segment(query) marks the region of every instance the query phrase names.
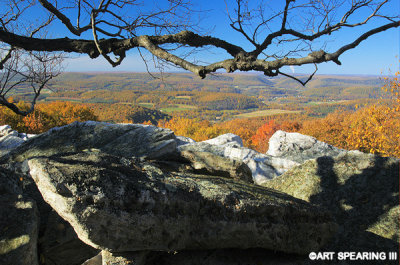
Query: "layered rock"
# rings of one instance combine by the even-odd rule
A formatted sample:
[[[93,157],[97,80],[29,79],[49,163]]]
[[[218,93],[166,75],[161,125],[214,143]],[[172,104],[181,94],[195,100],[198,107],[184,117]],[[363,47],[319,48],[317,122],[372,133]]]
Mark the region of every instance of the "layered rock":
[[[347,152],[346,150],[340,149],[326,143],[317,140],[316,138],[298,133],[289,133],[279,130],[273,134],[269,141],[269,148],[266,154],[274,157],[278,157],[290,160],[301,164],[307,160],[317,158],[321,156],[329,156],[333,157]]]
[[[22,194],[22,190],[18,186],[17,180],[14,177],[12,172],[9,172],[3,169],[0,169],[0,242],[0,264],[27,265],[38,265],[37,246],[37,242],[39,226],[39,219],[35,202]]]
[[[395,158],[385,158],[356,151],[351,151],[335,157],[326,156],[306,161],[305,163],[290,170],[271,181],[263,185],[323,207],[332,212],[337,222],[341,227],[335,241],[326,248],[332,251],[337,250],[346,251],[350,249],[354,251],[398,251],[399,205],[399,160]]]
[[[97,250],[83,243],[77,236],[75,232],[68,222],[65,221],[56,213],[52,209],[43,199],[34,182],[29,174],[29,170],[26,166],[26,163],[17,163],[24,162],[23,157],[27,158],[31,155],[46,155],[46,149],[55,152],[64,152],[66,147],[62,146],[62,142],[58,142],[60,146],[57,146],[53,136],[52,141],[46,141],[47,139],[41,135],[37,136],[39,143],[37,147],[34,135],[27,135],[13,131],[9,125],[1,127],[0,134],[4,136],[0,146],[4,146],[6,142],[4,137],[17,137],[22,141],[21,144],[14,146],[8,146],[7,152],[2,153],[5,155],[0,159],[2,163],[1,167],[9,170],[13,174],[13,178],[18,180],[21,187],[20,193],[26,198],[34,202],[37,207],[40,216],[39,235],[36,254],[39,250],[40,256],[40,260],[42,264],[60,265],[79,265],[87,259],[99,252]],[[62,139],[68,146],[68,142],[77,142],[74,138]],[[71,130],[71,125],[63,127],[67,130]],[[39,149],[31,153],[30,148]],[[65,131],[62,135],[68,135]],[[80,132],[75,132],[78,136]],[[79,136],[85,138],[83,134]],[[43,152],[39,152],[42,148]]]
[[[188,138],[177,137],[169,130],[143,125],[120,125],[85,121],[54,129],[30,139],[6,126],[0,128],[0,137],[17,137],[23,141],[7,149],[1,159],[0,176],[1,230],[5,226],[7,234],[0,233],[0,251],[8,250],[7,255],[0,255],[0,264],[35,264],[38,220],[35,204],[39,210],[41,222],[39,249],[41,263],[48,265],[80,265],[86,260],[85,265],[116,264],[195,264],[203,265],[276,264],[301,264],[309,262],[308,255],[300,256],[288,253],[307,254],[322,247],[321,251],[394,251],[398,250],[399,182],[399,160],[338,149],[307,136],[279,131],[272,137],[267,155],[243,147],[239,137],[229,134],[198,143]],[[339,224],[339,232],[332,240],[328,240],[335,230],[334,220]],[[0,138],[0,147],[6,144],[8,138]],[[251,185],[253,181],[266,187]],[[334,215],[333,221],[327,211]],[[36,183],[31,178],[30,171]]]
[[[205,143],[215,145],[230,147],[243,147],[243,142],[241,138],[237,135],[231,133],[227,133],[211,139],[203,141],[203,143]]]
[[[147,163],[140,164],[129,160],[100,153],[83,152],[81,153],[43,158],[33,158],[28,162],[31,174],[44,198],[64,219],[71,223],[81,240],[94,247],[112,252],[140,251],[145,250],[215,249],[224,248],[248,248],[257,247],[292,253],[306,253],[319,249],[335,231],[335,226],[327,214],[302,201],[274,191],[232,179],[206,175],[172,172],[164,172],[159,168]]]
[[[195,143],[196,141],[188,137],[180,136],[176,136],[177,144],[177,146],[183,145],[191,143]]]
[[[7,154],[8,152],[17,147],[23,143],[29,138],[33,137],[34,135],[22,133],[19,133],[11,128],[9,125],[2,125],[4,126],[0,126],[0,156]]]
[[[206,152],[233,160],[241,161],[247,165],[251,171],[253,180],[254,183],[259,185],[270,180],[283,173],[294,166],[299,165],[299,163],[284,158],[274,157],[260,153],[251,149],[242,147],[232,147],[232,145],[215,145],[204,142],[197,143],[192,143],[178,146],[178,152]]]
[[[164,156],[175,152],[176,146],[176,138],[172,131],[147,125],[133,124],[112,124],[101,122],[90,122],[75,122],[65,126],[54,128],[45,133],[41,134],[12,150],[6,158],[13,161],[21,162],[31,157],[40,156],[49,156],[55,154],[80,151],[88,149],[98,149],[105,153],[127,157],[138,157],[152,159]]]
[[[205,173],[211,175],[218,176],[227,177],[252,183],[252,174],[248,166],[243,162],[239,160],[235,160],[215,155],[209,152],[182,151],[180,154],[183,158],[187,159],[192,167],[194,172],[201,173]]]
[[[255,264],[260,265],[280,265],[309,264],[309,258],[303,256],[295,255],[258,248],[254,249],[223,249],[201,250],[189,250],[165,252],[163,251],[145,251],[118,253],[116,256],[109,252],[105,251],[81,264],[84,265],[99,265],[106,264],[121,265],[132,264],[139,265],[143,264],[148,265],[206,265],[240,265],[247,264],[251,265]]]

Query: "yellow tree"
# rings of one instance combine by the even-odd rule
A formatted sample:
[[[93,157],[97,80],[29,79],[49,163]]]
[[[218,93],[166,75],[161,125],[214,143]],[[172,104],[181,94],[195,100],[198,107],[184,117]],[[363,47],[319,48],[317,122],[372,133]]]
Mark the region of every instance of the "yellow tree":
[[[354,148],[366,152],[375,153],[386,156],[395,156],[400,157],[400,91],[399,72],[397,72],[394,78],[390,79],[386,78],[386,83],[383,88],[386,92],[390,92],[392,96],[392,100],[389,105],[377,104],[358,110],[351,118],[351,123],[347,143],[349,148]]]
[[[46,131],[54,127],[66,125],[75,121],[97,120],[97,117],[90,108],[84,105],[65,102],[53,102],[46,104],[38,104],[37,108],[31,113],[26,116],[19,115],[7,108],[3,107],[0,108],[0,124],[8,124],[14,129],[20,132],[39,134]],[[22,110],[27,109],[31,106],[20,101],[17,105]]]

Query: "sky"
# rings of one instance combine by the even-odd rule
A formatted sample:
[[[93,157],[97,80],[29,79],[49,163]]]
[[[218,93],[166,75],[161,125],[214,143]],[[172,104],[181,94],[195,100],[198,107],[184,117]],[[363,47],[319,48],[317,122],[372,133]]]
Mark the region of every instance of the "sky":
[[[399,70],[400,38],[400,33],[399,28],[394,28],[373,36],[369,38],[354,49],[347,51],[339,58],[342,63],[341,67],[332,62],[324,63],[318,65],[318,74],[346,74],[369,75],[383,75],[393,73]],[[193,1],[198,9],[205,11],[202,25],[208,30],[210,30],[210,35],[229,41],[244,48],[249,51],[252,46],[239,34],[231,29],[229,25],[230,21],[227,15],[227,7],[224,0],[205,0],[203,1]],[[65,71],[125,71],[142,72],[146,71],[146,67],[136,50],[129,52],[127,57],[120,66],[114,68],[106,62],[104,58],[91,59],[87,56],[83,56],[73,55],[73,58],[66,60]],[[342,44],[353,41],[358,35],[379,24],[373,22],[370,26],[360,31],[357,29],[344,30],[342,33],[332,34],[332,39],[326,44],[329,51],[333,51]],[[201,56],[195,58],[203,61],[212,62],[228,58],[223,50],[206,50],[201,53]],[[301,67],[287,67],[283,70],[289,73],[312,73],[315,67],[303,66]],[[393,14],[400,14],[400,1],[394,0],[386,9]],[[285,1],[274,1],[272,5],[277,5],[276,8]],[[150,71],[157,71],[151,62],[149,66]],[[166,71],[183,71],[175,68],[171,68]],[[59,25],[61,36],[63,31]],[[230,10],[233,7],[227,6]]]

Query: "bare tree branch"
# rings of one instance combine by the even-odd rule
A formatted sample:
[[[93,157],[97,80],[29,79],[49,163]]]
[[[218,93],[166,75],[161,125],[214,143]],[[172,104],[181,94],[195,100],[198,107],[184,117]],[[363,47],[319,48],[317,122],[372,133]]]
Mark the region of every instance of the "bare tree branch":
[[[4,63],[4,67],[0,72],[0,104],[9,108],[17,114],[25,116],[32,112],[34,109],[36,102],[42,91],[50,80],[59,74],[61,70],[61,62],[63,58],[61,54],[52,54],[45,52],[26,52],[22,50],[12,49],[10,59]],[[12,93],[15,88],[25,84],[30,86],[32,90],[33,96],[30,103],[30,108],[26,110],[21,109],[17,104],[9,100],[10,96],[19,96]]]
[[[310,75],[309,76],[306,81],[302,81],[301,79],[295,77],[295,76],[284,73],[278,70],[277,69],[277,74],[281,74],[282,75],[290,78],[298,82],[303,86],[307,86],[305,85],[311,80],[318,70],[318,68],[316,64],[315,65],[315,71]]]
[[[127,58],[126,53],[133,48],[141,48],[147,50],[152,56],[190,71],[203,78],[220,69],[224,69],[228,72],[241,71],[260,71],[268,76],[285,75],[304,85],[314,76],[315,72],[304,82],[293,76],[283,73],[280,69],[285,66],[315,65],[320,63],[333,61],[340,66],[340,56],[347,51],[356,47],[371,36],[400,26],[400,18],[399,14],[391,15],[385,9],[390,0],[312,0],[296,1],[292,0],[278,1],[270,6],[268,1],[234,0],[225,0],[228,16],[231,28],[242,36],[251,46],[253,50],[247,51],[235,42],[229,42],[217,37],[202,34],[197,23],[193,21],[191,0],[151,0],[144,2],[133,0],[76,0],[74,5],[67,1],[49,0],[38,0],[39,5],[48,13],[48,18],[29,34],[22,32],[24,13],[31,8],[35,8],[36,1],[10,0],[8,8],[0,12],[0,42],[10,49],[0,57],[0,68],[9,63],[15,65],[20,61],[11,59],[14,49],[19,51],[23,50],[32,54],[43,52],[54,53],[61,52],[86,54],[91,58],[103,56],[114,68]],[[334,38],[335,33],[346,28],[357,28],[363,31],[352,40],[342,43],[340,47],[328,50],[326,40]],[[55,21],[59,21],[70,34],[66,34],[64,38],[38,38],[33,36]],[[191,53],[193,49],[199,53],[195,56],[201,56],[204,49],[221,49],[226,57],[222,60],[210,63],[198,63],[203,60],[195,58]],[[33,89],[35,94],[34,103],[42,88],[36,85]],[[25,77],[25,82],[32,82],[29,78]],[[3,93],[14,87],[10,85]],[[184,50],[188,56],[178,52]],[[10,76],[5,75],[6,80],[10,80]],[[366,26],[375,23],[373,28]],[[228,1],[232,1],[235,5],[230,5]],[[76,24],[71,23],[76,19]]]

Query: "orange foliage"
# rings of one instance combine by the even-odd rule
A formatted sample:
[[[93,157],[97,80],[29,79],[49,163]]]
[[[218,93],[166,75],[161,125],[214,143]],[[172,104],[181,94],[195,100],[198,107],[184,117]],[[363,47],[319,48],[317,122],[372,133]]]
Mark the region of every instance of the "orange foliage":
[[[270,120],[258,128],[254,135],[251,138],[251,146],[256,150],[263,153],[267,152],[269,145],[269,140],[276,131],[281,130],[288,132],[297,132],[303,126],[299,122],[295,121],[290,121],[286,120],[282,122],[277,122],[274,120]]]
[[[391,104],[387,105],[377,103],[372,105],[361,108],[354,112],[343,112],[337,111],[322,119],[311,120],[303,123],[303,127],[300,132],[304,134],[311,135],[317,138],[318,140],[323,141],[344,149],[356,149],[364,152],[375,153],[384,156],[393,156],[400,157],[400,82],[399,77],[400,73],[396,73],[395,77],[391,79],[386,79],[387,83],[382,89],[392,94],[392,100]]]
[[[347,140],[347,149],[357,149],[364,152],[376,153],[385,156],[395,156],[400,157],[400,113],[389,106],[381,106],[373,105],[373,106],[362,109],[356,112],[352,117],[350,124],[350,128]]]
[[[350,112],[335,111],[337,112],[328,114],[325,118],[315,119],[303,122],[302,128],[299,132],[303,134],[312,136],[316,138],[321,141],[326,142],[335,146],[343,148],[346,148],[347,144],[346,144],[348,132],[349,125],[347,123],[350,117]]]
[[[295,132],[299,131],[302,127],[302,124],[297,121],[284,121],[280,124],[279,125],[279,130],[282,130],[288,132]]]
[[[39,134],[46,131],[54,127],[66,125],[75,121],[97,120],[97,118],[87,106],[66,102],[53,102],[46,104],[38,104],[34,112],[25,117],[16,114],[6,107],[0,107],[0,123],[9,125],[14,129],[20,132]],[[28,105],[22,102],[17,105],[22,109],[27,109]]]
[[[265,123],[265,120],[255,119],[235,119],[217,125],[221,128],[228,132],[238,135],[243,141],[244,146],[251,148],[257,149],[257,147],[253,145],[252,141],[251,137],[252,138],[254,134],[260,126]]]
[[[227,131],[216,126],[212,124],[209,121],[205,120],[189,119],[181,117],[174,117],[168,121],[160,121],[157,126],[161,127],[168,128],[175,132],[175,135],[189,137],[197,141],[201,141],[216,137],[221,134],[227,133]]]
[[[288,121],[277,123],[273,120],[269,120],[265,124],[265,120],[255,119],[237,119],[218,124],[214,124],[206,120],[191,119],[180,117],[174,117],[168,121],[160,121],[157,126],[161,127],[168,128],[175,132],[175,135],[189,137],[197,141],[202,141],[219,136],[219,135],[227,133],[232,133],[241,137],[245,146],[264,153],[268,148],[268,143],[269,139],[276,130],[281,129],[288,131],[297,131],[301,126],[300,122]]]
[[[251,139],[254,146],[256,146],[258,150],[262,152],[266,152],[268,150],[269,142],[270,137],[278,130],[278,126],[275,122],[274,120],[271,120],[266,123],[260,127],[258,129]]]
[[[385,86],[382,89],[387,92],[390,92],[392,96],[392,102],[388,105],[380,105],[376,104],[359,110],[355,116],[351,118],[350,130],[347,143],[350,148],[355,148],[365,152],[376,153],[385,156],[395,156],[400,157],[400,80],[399,78],[400,72],[397,72],[394,78],[390,79],[385,78],[386,82]]]

